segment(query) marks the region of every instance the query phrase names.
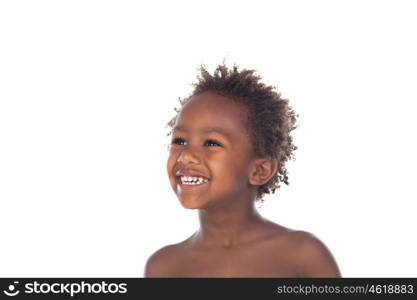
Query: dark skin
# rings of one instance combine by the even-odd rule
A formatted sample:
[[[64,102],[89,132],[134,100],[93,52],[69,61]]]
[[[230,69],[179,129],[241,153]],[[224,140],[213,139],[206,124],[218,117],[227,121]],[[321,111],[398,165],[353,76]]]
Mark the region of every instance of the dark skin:
[[[245,127],[247,110],[244,105],[213,92],[205,92],[191,98],[189,102],[182,108],[174,128],[167,166],[170,183],[182,206],[189,209],[198,209],[200,229],[183,242],[164,247],[156,252],[147,260],[144,277],[341,277],[340,272],[332,255],[325,245],[317,238],[308,232],[293,230],[274,223],[262,217],[255,208],[256,189],[267,182],[277,171],[277,160],[273,158],[261,158],[254,155],[252,141]],[[197,170],[209,178],[209,182],[197,188],[182,189],[176,172],[189,168]],[[208,128],[216,127],[218,131],[209,132]]]

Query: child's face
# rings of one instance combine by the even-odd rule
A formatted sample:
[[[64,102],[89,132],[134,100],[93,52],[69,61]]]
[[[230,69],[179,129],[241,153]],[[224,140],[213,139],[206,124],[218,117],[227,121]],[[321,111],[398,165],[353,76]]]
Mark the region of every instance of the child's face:
[[[173,131],[167,167],[170,183],[182,205],[186,208],[205,208],[221,206],[253,194],[253,190],[248,181],[249,172],[252,161],[253,148],[245,126],[246,111],[244,106],[229,99],[211,92],[205,92],[194,97],[184,106],[179,114]],[[180,173],[192,176],[192,172],[199,173],[204,177],[209,179],[207,183],[193,185],[182,184]],[[208,130],[215,126],[221,133],[215,131],[209,132]]]

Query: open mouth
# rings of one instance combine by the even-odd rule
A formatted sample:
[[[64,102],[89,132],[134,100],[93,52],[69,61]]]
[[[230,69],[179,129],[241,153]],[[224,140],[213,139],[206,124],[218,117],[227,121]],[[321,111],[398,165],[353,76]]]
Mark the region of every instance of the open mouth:
[[[181,189],[187,190],[197,188],[208,184],[209,180],[209,179],[202,177],[180,176],[178,177],[177,178],[179,186],[180,184]]]

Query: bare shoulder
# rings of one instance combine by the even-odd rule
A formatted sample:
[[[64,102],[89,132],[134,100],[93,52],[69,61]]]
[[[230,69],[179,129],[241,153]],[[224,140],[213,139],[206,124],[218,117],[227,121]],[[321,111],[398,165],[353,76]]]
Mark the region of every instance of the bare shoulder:
[[[340,271],[334,258],[330,251],[320,239],[313,234],[305,231],[297,230],[287,230],[283,236],[285,242],[291,250],[292,255],[299,271],[298,273],[300,277],[341,277]]]
[[[179,244],[174,244],[172,245],[168,245],[163,247],[152,254],[148,259],[145,265],[144,277],[170,277],[171,270],[175,268],[175,257],[178,250]]]

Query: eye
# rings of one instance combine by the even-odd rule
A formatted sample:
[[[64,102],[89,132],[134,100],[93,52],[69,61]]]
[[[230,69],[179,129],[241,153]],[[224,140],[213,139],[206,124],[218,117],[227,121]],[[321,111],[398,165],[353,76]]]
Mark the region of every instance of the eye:
[[[172,144],[180,145],[184,145],[183,143],[187,142],[185,140],[185,139],[178,137],[179,138],[174,138],[171,143]],[[207,139],[205,145],[214,146],[221,146],[221,144],[215,140],[209,139],[208,141]]]
[[[182,138],[174,138],[171,143],[172,144],[177,144],[181,145],[180,143],[184,142],[186,141]]]
[[[218,142],[214,140],[208,140],[207,139],[206,144],[213,144],[219,146],[220,146],[222,145]]]

